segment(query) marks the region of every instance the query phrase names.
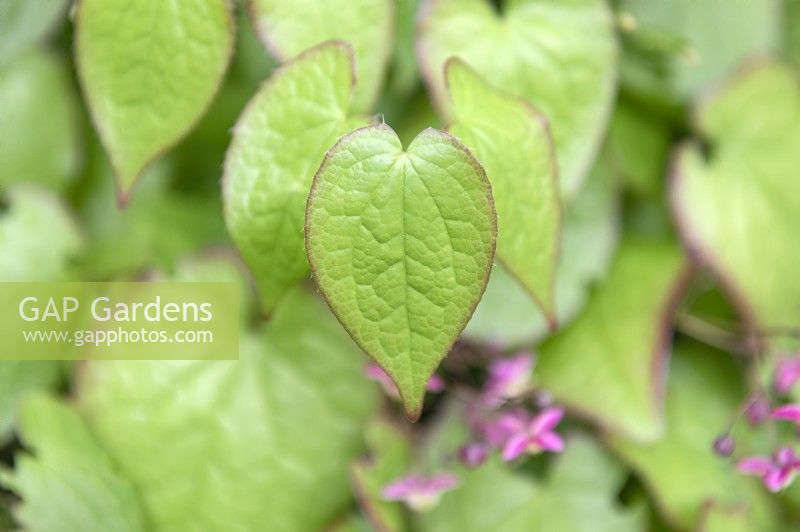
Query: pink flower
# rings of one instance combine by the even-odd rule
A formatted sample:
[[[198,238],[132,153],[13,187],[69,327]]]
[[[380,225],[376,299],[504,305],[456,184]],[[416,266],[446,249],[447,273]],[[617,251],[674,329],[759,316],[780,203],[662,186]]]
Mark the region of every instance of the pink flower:
[[[492,363],[489,370],[489,377],[486,384],[485,395],[487,402],[494,404],[498,404],[506,400],[516,398],[529,390],[531,374],[534,363],[534,357],[524,353],[511,358],[497,360]]]
[[[771,414],[771,418],[792,421],[800,427],[800,404],[787,404],[774,409]]]
[[[399,392],[394,382],[384,370],[374,362],[370,362],[364,368],[363,372],[366,377],[379,383],[382,387],[387,395],[395,399],[399,399]],[[445,387],[445,381],[438,375],[432,375],[427,384],[427,390],[434,393],[442,392]]]
[[[776,367],[774,375],[774,384],[775,390],[779,393],[784,394],[788,392],[800,378],[800,357],[794,357],[781,360]]]
[[[481,420],[475,424],[475,430],[491,447],[503,447],[509,438],[523,430],[531,422],[531,415],[526,411],[520,408],[515,409],[503,412],[495,420],[489,419]]]
[[[508,438],[503,446],[502,453],[503,460],[508,461],[515,459],[526,452],[534,454],[544,451],[561,452],[564,448],[563,438],[551,430],[561,421],[564,413],[562,408],[555,407],[545,409]]]
[[[466,466],[472,468],[482,465],[488,457],[488,449],[486,445],[478,442],[473,442],[462,446],[459,450],[458,455],[460,461]]]
[[[789,447],[782,447],[776,451],[771,458],[763,457],[751,457],[741,460],[737,465],[738,471],[744,474],[760,475],[764,484],[770,491],[775,492],[779,491],[788,486],[793,480],[800,469],[800,461],[795,454],[793,449]]]
[[[458,484],[457,476],[450,474],[439,474],[428,477],[417,474],[409,474],[390,483],[382,491],[382,497],[387,500],[403,501],[411,509],[417,511],[425,511],[434,507],[439,503],[442,493],[455,488]]]

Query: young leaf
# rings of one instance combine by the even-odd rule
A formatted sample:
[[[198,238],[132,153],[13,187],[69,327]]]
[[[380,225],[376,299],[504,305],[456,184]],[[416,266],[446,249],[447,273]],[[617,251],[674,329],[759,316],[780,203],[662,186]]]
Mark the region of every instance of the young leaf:
[[[800,160],[800,89],[796,72],[780,64],[764,64],[747,70],[698,109],[697,127],[713,148],[707,160],[698,142],[685,145],[678,154],[672,193],[674,211],[683,239],[699,260],[711,267],[733,295],[745,318],[754,326],[765,329],[797,326],[800,321],[800,277],[796,273],[800,260],[797,233],[800,222],[800,181],[797,177]]]
[[[223,190],[226,222],[230,233],[257,281],[260,289],[263,309],[270,313],[284,293],[295,283],[309,275],[309,268],[305,253],[303,233],[304,210],[314,173],[322,161],[326,152],[341,135],[352,129],[369,123],[368,118],[348,116],[354,82],[352,52],[344,43],[328,42],[308,51],[276,72],[250,102],[235,128],[234,135],[226,157]]]
[[[74,175],[79,159],[79,132],[77,127],[78,107],[77,97],[71,85],[66,65],[54,54],[39,50],[33,50],[20,56],[0,70],[0,126],[2,130],[0,141],[0,188],[20,182],[37,183],[56,189],[61,188]],[[30,2],[34,4],[47,2]]]
[[[362,453],[362,426],[373,413],[376,402],[373,385],[362,376],[363,357],[321,301],[299,288],[289,294],[261,335],[244,335],[240,361],[92,361],[83,368],[79,385],[79,404],[94,434],[122,472],[135,485],[151,522],[149,529],[160,532],[179,530],[320,530],[344,510],[351,499],[348,482],[348,463]]]
[[[715,351],[699,344],[678,342],[675,347],[669,370],[670,377],[666,403],[666,433],[659,441],[648,444],[641,444],[616,435],[607,440],[613,450],[636,471],[657,503],[656,505],[674,527],[683,530],[696,529],[702,514],[711,502],[726,508],[738,508],[739,518],[747,524],[746,530],[783,530],[775,524],[776,517],[766,491],[757,483],[737,472],[733,464],[721,460],[712,450],[713,441],[727,426],[747,393],[739,369],[732,362],[729,354]],[[737,434],[737,438],[742,445],[741,434]]]
[[[427,83],[442,112],[449,118],[451,111],[447,103],[443,66],[450,57],[459,56],[496,86],[527,99],[550,119],[561,172],[561,187],[569,196],[577,192],[590,168],[603,136],[615,94],[617,49],[610,10],[605,0],[507,0],[501,14],[496,13],[490,0],[428,0],[423,8],[418,39],[418,60]]]
[[[555,291],[558,326],[563,327],[571,322],[587,303],[590,286],[605,277],[612,262],[619,238],[620,214],[617,186],[606,160],[601,157],[580,193],[566,205]],[[514,278],[501,265],[495,264],[485,293],[464,333],[470,339],[490,344],[516,347],[535,342],[549,333],[548,325],[541,311],[525,293]]]
[[[17,453],[14,471],[2,474],[2,484],[16,492],[23,500],[14,510],[15,517],[25,529],[46,532],[142,532],[147,531],[144,513],[139,504],[137,494],[129,481],[120,475],[106,453],[99,446],[78,414],[68,406],[42,394],[35,394],[24,400],[20,422],[20,436],[32,453]]]
[[[118,195],[121,204],[126,203],[137,178],[146,165],[174,144],[189,131],[210,103],[221,81],[231,55],[234,29],[229,2],[225,0],[187,0],[179,2],[154,2],[150,0],[83,0],[77,3],[75,48],[78,72],[94,123],[108,153],[117,177]]]
[[[419,134],[405,152],[395,132],[385,124],[359,129],[342,138],[329,152],[315,178],[306,213],[306,247],[316,281],[337,317],[363,350],[377,362],[396,383],[409,418],[415,420],[420,414],[427,382],[467,322],[485,288],[495,251],[496,221],[490,186],[481,165],[454,137],[430,128]]]
[[[663,430],[662,404],[664,380],[664,364],[672,321],[672,314],[682,282],[685,262],[680,249],[672,243],[628,237],[623,243],[606,281],[593,295],[587,307],[571,326],[540,345],[540,359],[537,370],[542,387],[553,393],[558,400],[593,418],[604,427],[624,432],[639,440],[651,441],[659,437]]]
[[[393,0],[327,0],[323,2],[316,0],[249,0],[255,25],[261,39],[273,55],[280,60],[287,60],[307,49],[326,40],[343,40],[349,42],[355,51],[355,63],[358,82],[353,101],[353,108],[359,112],[368,112],[377,98],[384,79],[386,66],[392,51],[394,27]]]
[[[561,226],[561,208],[554,149],[546,120],[526,101],[505,94],[492,87],[463,62],[456,59],[447,62],[446,80],[451,98],[455,120],[448,130],[471,149],[484,167],[491,183],[498,221],[497,256],[505,267],[536,300],[552,324],[556,323],[554,287]]]

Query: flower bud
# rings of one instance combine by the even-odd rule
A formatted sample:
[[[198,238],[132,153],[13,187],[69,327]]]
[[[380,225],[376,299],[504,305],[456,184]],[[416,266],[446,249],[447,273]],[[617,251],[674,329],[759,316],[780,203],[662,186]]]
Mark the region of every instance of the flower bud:
[[[458,454],[459,460],[468,467],[473,468],[477,467],[483,464],[487,458],[488,454],[486,446],[483,444],[475,442],[464,445],[460,448]]]
[[[720,436],[714,441],[713,446],[714,452],[719,456],[724,457],[728,457],[734,452],[735,448],[735,441],[730,434],[725,434]]]

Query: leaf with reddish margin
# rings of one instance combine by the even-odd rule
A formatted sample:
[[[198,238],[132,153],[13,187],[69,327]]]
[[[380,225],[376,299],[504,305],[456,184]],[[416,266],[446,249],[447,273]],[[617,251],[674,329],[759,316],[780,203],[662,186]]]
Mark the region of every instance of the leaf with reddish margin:
[[[562,328],[573,321],[587,303],[590,287],[606,276],[619,241],[620,223],[620,206],[618,188],[609,164],[601,157],[581,192],[566,206],[555,292],[558,323]],[[509,348],[521,347],[539,341],[550,332],[543,314],[516,281],[499,264],[494,267],[485,293],[464,333],[468,339]]]
[[[553,393],[557,400],[594,420],[603,427],[624,433],[640,441],[653,441],[663,434],[663,416],[662,407],[665,379],[664,367],[671,335],[673,314],[686,279],[685,260],[679,247],[672,242],[628,236],[624,238],[608,277],[592,296],[586,308],[571,326],[545,341],[540,347],[540,358],[536,370],[542,387]]]
[[[385,70],[393,48],[394,22],[394,0],[263,0],[248,0],[252,17],[258,34],[266,46],[277,59],[283,61],[293,58],[305,50],[328,40],[340,40],[348,42],[355,51],[356,76],[358,80],[352,106],[358,112],[366,112],[371,109],[379,95],[384,78]]]
[[[284,294],[295,284],[309,275],[310,271],[305,252],[303,230],[305,205],[314,175],[328,150],[342,134],[370,122],[369,118],[351,115],[351,101],[355,85],[352,49],[344,42],[330,41],[308,50],[276,71],[250,101],[238,121],[226,157],[222,189],[226,224],[231,235],[258,283],[264,313],[272,313]]]
[[[471,149],[484,167],[492,188],[498,219],[497,257],[508,272],[512,274],[543,310],[553,328],[556,323],[555,280],[561,233],[562,212],[553,142],[547,120],[525,100],[505,93],[492,85],[459,59],[452,59],[446,64],[446,80],[456,120],[447,130]]]
[[[185,136],[206,110],[220,85],[233,51],[234,26],[230,2],[226,0],[183,0],[179,2],[164,2],[148,0],[82,0],[76,4],[75,53],[79,77],[94,123],[115,171],[119,205],[125,205],[138,178],[147,165]]]
[[[426,0],[421,12],[418,29],[417,56],[423,76],[434,99],[447,122],[452,114],[448,104],[444,76],[444,64],[453,56],[459,57],[495,86],[528,100],[550,120],[558,156],[561,189],[569,196],[577,193],[590,169],[600,146],[612,108],[616,87],[617,44],[611,12],[606,0],[508,0],[499,14],[488,0]]]
[[[698,141],[690,142],[681,147],[676,158],[671,194],[673,212],[683,239],[695,259],[710,267],[728,291],[750,328],[766,332],[796,327],[800,321],[800,277],[797,273],[800,256],[798,229],[800,225],[800,180],[797,173],[800,166],[800,85],[796,71],[775,62],[747,66],[725,86],[700,103],[695,116],[696,127],[710,144],[710,155],[706,157]],[[773,344],[788,346],[794,343],[788,339],[774,338]]]
[[[467,323],[485,289],[494,256],[497,228],[491,188],[482,167],[466,147],[449,134],[433,129],[422,130],[405,151],[396,133],[384,124],[358,129],[345,136],[329,151],[314,180],[306,211],[306,248],[315,279],[332,310],[360,347],[383,368],[396,384],[407,415],[413,422],[420,416],[427,383]]]

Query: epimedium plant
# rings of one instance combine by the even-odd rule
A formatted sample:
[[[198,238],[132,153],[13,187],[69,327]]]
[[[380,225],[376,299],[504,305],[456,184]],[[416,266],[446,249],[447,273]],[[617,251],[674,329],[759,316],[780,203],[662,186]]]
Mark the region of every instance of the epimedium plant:
[[[22,103],[3,117],[13,125],[53,122],[41,144],[53,157],[43,158],[25,134],[17,145],[0,143],[0,185],[10,186],[0,218],[0,249],[0,274],[4,280],[69,280],[79,268],[106,278],[171,263],[174,280],[228,279],[242,286],[246,316],[255,306],[263,319],[244,324],[240,362],[90,362],[76,372],[57,363],[9,363],[0,370],[0,438],[16,430],[27,449],[0,481],[24,499],[14,516],[30,530],[170,530],[179,529],[312,530],[329,525],[354,495],[369,525],[381,530],[644,530],[654,521],[679,529],[779,530],[800,502],[792,481],[800,470],[793,428],[800,425],[798,339],[800,289],[793,271],[800,214],[797,185],[800,100],[796,67],[772,58],[731,71],[747,54],[779,50],[777,0],[750,2],[744,10],[684,0],[668,7],[600,0],[409,0],[229,1],[80,0],[72,6],[74,68],[100,144],[88,157],[89,190],[115,181],[120,212],[88,200],[76,225],[57,193],[18,183],[20,172],[57,192],[81,164],[69,117],[77,104],[59,57],[37,46],[60,16],[57,9],[16,1],[1,4],[0,95]],[[228,233],[257,286],[257,303],[236,261],[224,255],[173,263],[218,228],[195,200],[185,202],[167,176],[194,166],[182,143],[204,146],[204,121],[232,93],[231,134],[208,142],[222,146],[221,208]],[[19,397],[31,389],[55,387],[64,371],[77,374],[74,406],[35,394],[18,411]],[[706,32],[719,12],[742,32],[718,42]],[[707,83],[725,81],[698,101],[690,122],[682,122],[686,105]],[[279,65],[259,69],[250,55],[261,42]],[[380,404],[366,378],[379,382],[389,400]],[[300,284],[311,276],[328,307]],[[188,476],[204,487],[202,496],[185,487]],[[525,457],[558,452],[552,461]],[[43,235],[27,245],[31,226]],[[52,505],[49,489],[64,495]]]
[[[352,91],[357,93],[353,55],[347,44],[332,42],[318,45],[286,65],[263,86],[235,128],[234,140],[227,155],[223,190],[229,229],[260,283],[265,309],[270,312],[285,291],[309,273],[301,228],[305,228],[305,246],[317,280],[332,309],[357,342],[398,383],[409,417],[419,417],[425,384],[466,325],[487,283],[495,250],[495,197],[500,197],[500,259],[510,265],[546,312],[552,316],[554,272],[560,233],[560,197],[557,185],[555,156],[546,123],[530,104],[491,87],[467,66],[456,62],[447,66],[453,99],[462,114],[451,130],[477,149],[489,166],[488,172],[462,142],[444,132],[423,131],[404,152],[395,134],[386,125],[343,133],[367,119],[347,118]],[[512,160],[500,148],[510,138],[525,139]],[[500,126],[487,115],[499,109],[505,122]],[[486,107],[481,98],[491,98],[497,105]],[[496,179],[496,187],[490,192],[488,180]]]
[[[463,62],[436,63],[452,54],[445,47],[462,29],[436,10],[449,10],[446,4],[432,7],[420,39],[420,58],[429,71],[441,70],[450,103],[443,104],[457,117],[450,130],[456,135],[424,133],[405,152],[395,136],[396,160],[379,152],[377,135],[366,135],[350,147],[332,142],[370,120],[349,114],[367,108],[381,82],[388,44],[375,36],[390,34],[377,22],[388,20],[389,2],[372,2],[341,7],[358,11],[358,27],[328,25],[325,16],[342,16],[333,2],[308,23],[328,29],[315,39],[344,35],[348,42],[321,43],[288,63],[263,86],[238,122],[225,164],[224,197],[228,228],[259,282],[265,310],[271,313],[286,290],[309,273],[306,248],[317,280],[331,308],[356,341],[397,382],[410,418],[418,417],[426,382],[466,325],[487,283],[498,237],[499,259],[543,309],[552,327],[556,326],[554,282],[561,220],[561,203],[557,180],[557,150],[568,169],[569,193],[578,188],[608,112],[593,112],[601,107],[610,108],[615,41],[602,1],[573,6],[568,24],[579,32],[600,13],[607,19],[591,30],[597,41],[577,42],[562,60],[580,61],[605,89],[591,92],[586,105],[565,106],[558,96],[574,80],[549,77],[554,87],[531,90],[529,79],[511,85],[518,98],[495,88]],[[80,76],[94,120],[117,175],[120,202],[124,203],[138,174],[155,155],[175,142],[199,118],[226,66],[231,49],[231,16],[225,2],[202,2],[159,13],[187,36],[174,45],[190,54],[145,62],[152,51],[140,46],[131,52],[126,42],[136,38],[137,24],[126,25],[127,35],[102,45],[114,6],[89,1],[77,6],[76,51]],[[252,13],[262,38],[280,57],[293,56],[312,44],[294,32],[303,6],[288,9],[269,2],[253,2]],[[524,53],[515,54],[509,68],[527,67],[532,77],[549,66],[524,55],[544,43],[521,29],[532,12],[522,3],[502,16]],[[555,147],[546,123],[530,101],[536,102],[557,119]],[[174,86],[190,79],[192,99],[180,97]],[[141,6],[142,12],[126,11],[131,20],[145,20],[154,6]],[[175,33],[155,33],[149,44],[168,43]],[[360,189],[365,174],[378,178],[374,188]],[[501,227],[498,236],[494,197],[488,182],[494,183]],[[206,31],[201,47],[194,44],[191,32]],[[117,65],[126,61],[135,65],[122,76]],[[443,97],[435,77],[429,80],[439,100]],[[487,14],[476,12],[474,24],[495,24],[481,19]],[[129,127],[134,112],[142,115],[135,130]],[[188,75],[191,65],[202,66],[202,75]],[[347,205],[346,211],[333,215],[334,205]],[[582,88],[595,84],[594,79],[577,81]],[[341,161],[357,159],[348,170]],[[508,139],[523,139],[523,144],[508,144]],[[576,127],[586,130],[583,134],[569,134]],[[130,83],[143,76],[146,83]]]

